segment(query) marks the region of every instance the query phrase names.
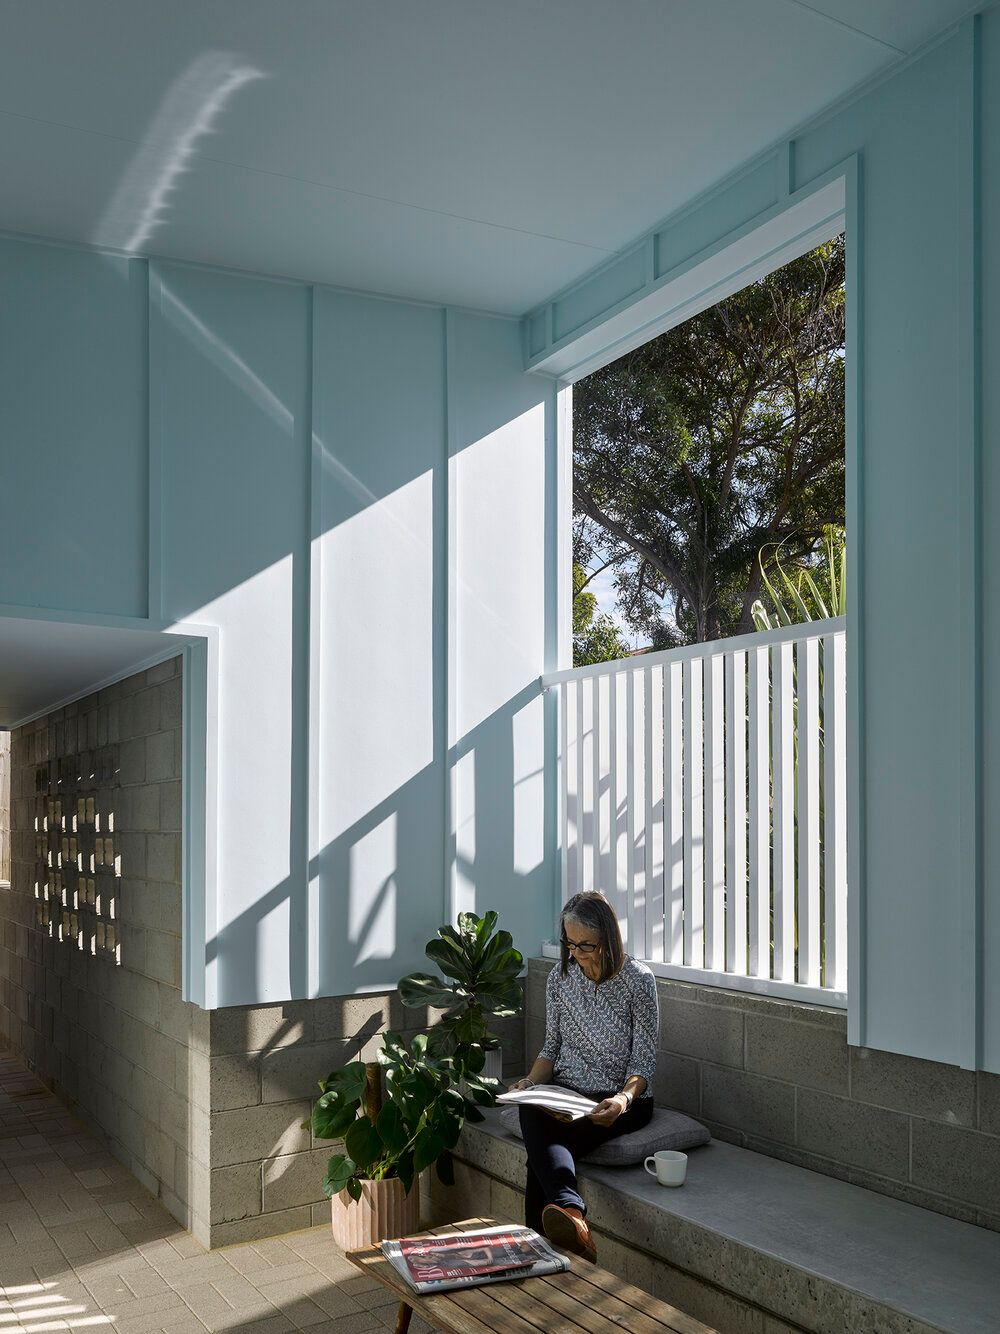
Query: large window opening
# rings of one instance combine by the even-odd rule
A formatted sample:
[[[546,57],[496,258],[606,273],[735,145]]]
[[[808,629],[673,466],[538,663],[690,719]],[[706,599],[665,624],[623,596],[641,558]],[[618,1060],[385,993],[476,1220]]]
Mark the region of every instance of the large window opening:
[[[839,615],[844,610],[845,510],[845,245],[839,235],[580,380],[573,388],[573,637],[575,666],[754,632],[774,624]]]

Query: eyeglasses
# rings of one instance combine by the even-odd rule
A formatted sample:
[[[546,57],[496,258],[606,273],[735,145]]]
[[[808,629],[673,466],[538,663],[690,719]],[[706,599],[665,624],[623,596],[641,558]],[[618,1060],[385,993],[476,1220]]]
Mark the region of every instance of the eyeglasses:
[[[569,951],[581,954],[590,954],[599,948],[598,944],[594,942],[586,942],[574,943],[564,936],[562,936],[562,946]]]

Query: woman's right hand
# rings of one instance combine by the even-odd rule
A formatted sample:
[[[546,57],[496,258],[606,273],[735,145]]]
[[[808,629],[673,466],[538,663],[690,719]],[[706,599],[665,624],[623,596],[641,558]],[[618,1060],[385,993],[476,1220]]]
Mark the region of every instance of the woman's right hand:
[[[525,1076],[511,1083],[508,1087],[508,1091],[518,1091],[533,1087],[533,1082],[529,1077]]]

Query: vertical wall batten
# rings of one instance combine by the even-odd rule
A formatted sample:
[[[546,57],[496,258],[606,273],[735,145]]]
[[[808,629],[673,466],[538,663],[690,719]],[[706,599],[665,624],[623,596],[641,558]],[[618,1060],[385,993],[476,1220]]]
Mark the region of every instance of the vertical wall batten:
[[[795,813],[794,710],[793,645],[786,643],[775,646],[772,652],[773,705],[772,722],[773,824],[773,930],[774,948],[773,971],[777,979],[795,981]]]

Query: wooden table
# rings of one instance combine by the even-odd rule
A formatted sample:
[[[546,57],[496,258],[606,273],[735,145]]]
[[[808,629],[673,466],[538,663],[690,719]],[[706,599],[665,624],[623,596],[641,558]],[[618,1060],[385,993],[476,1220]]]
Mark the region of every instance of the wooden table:
[[[599,1267],[572,1255],[570,1270],[548,1276],[499,1282],[426,1295],[417,1295],[376,1246],[347,1252],[347,1258],[367,1275],[376,1279],[401,1297],[395,1334],[406,1334],[414,1310],[433,1327],[448,1334],[572,1334],[582,1330],[597,1334],[623,1329],[638,1334],[716,1334],[709,1327]],[[477,1218],[430,1230],[431,1234],[497,1226],[495,1219]]]

